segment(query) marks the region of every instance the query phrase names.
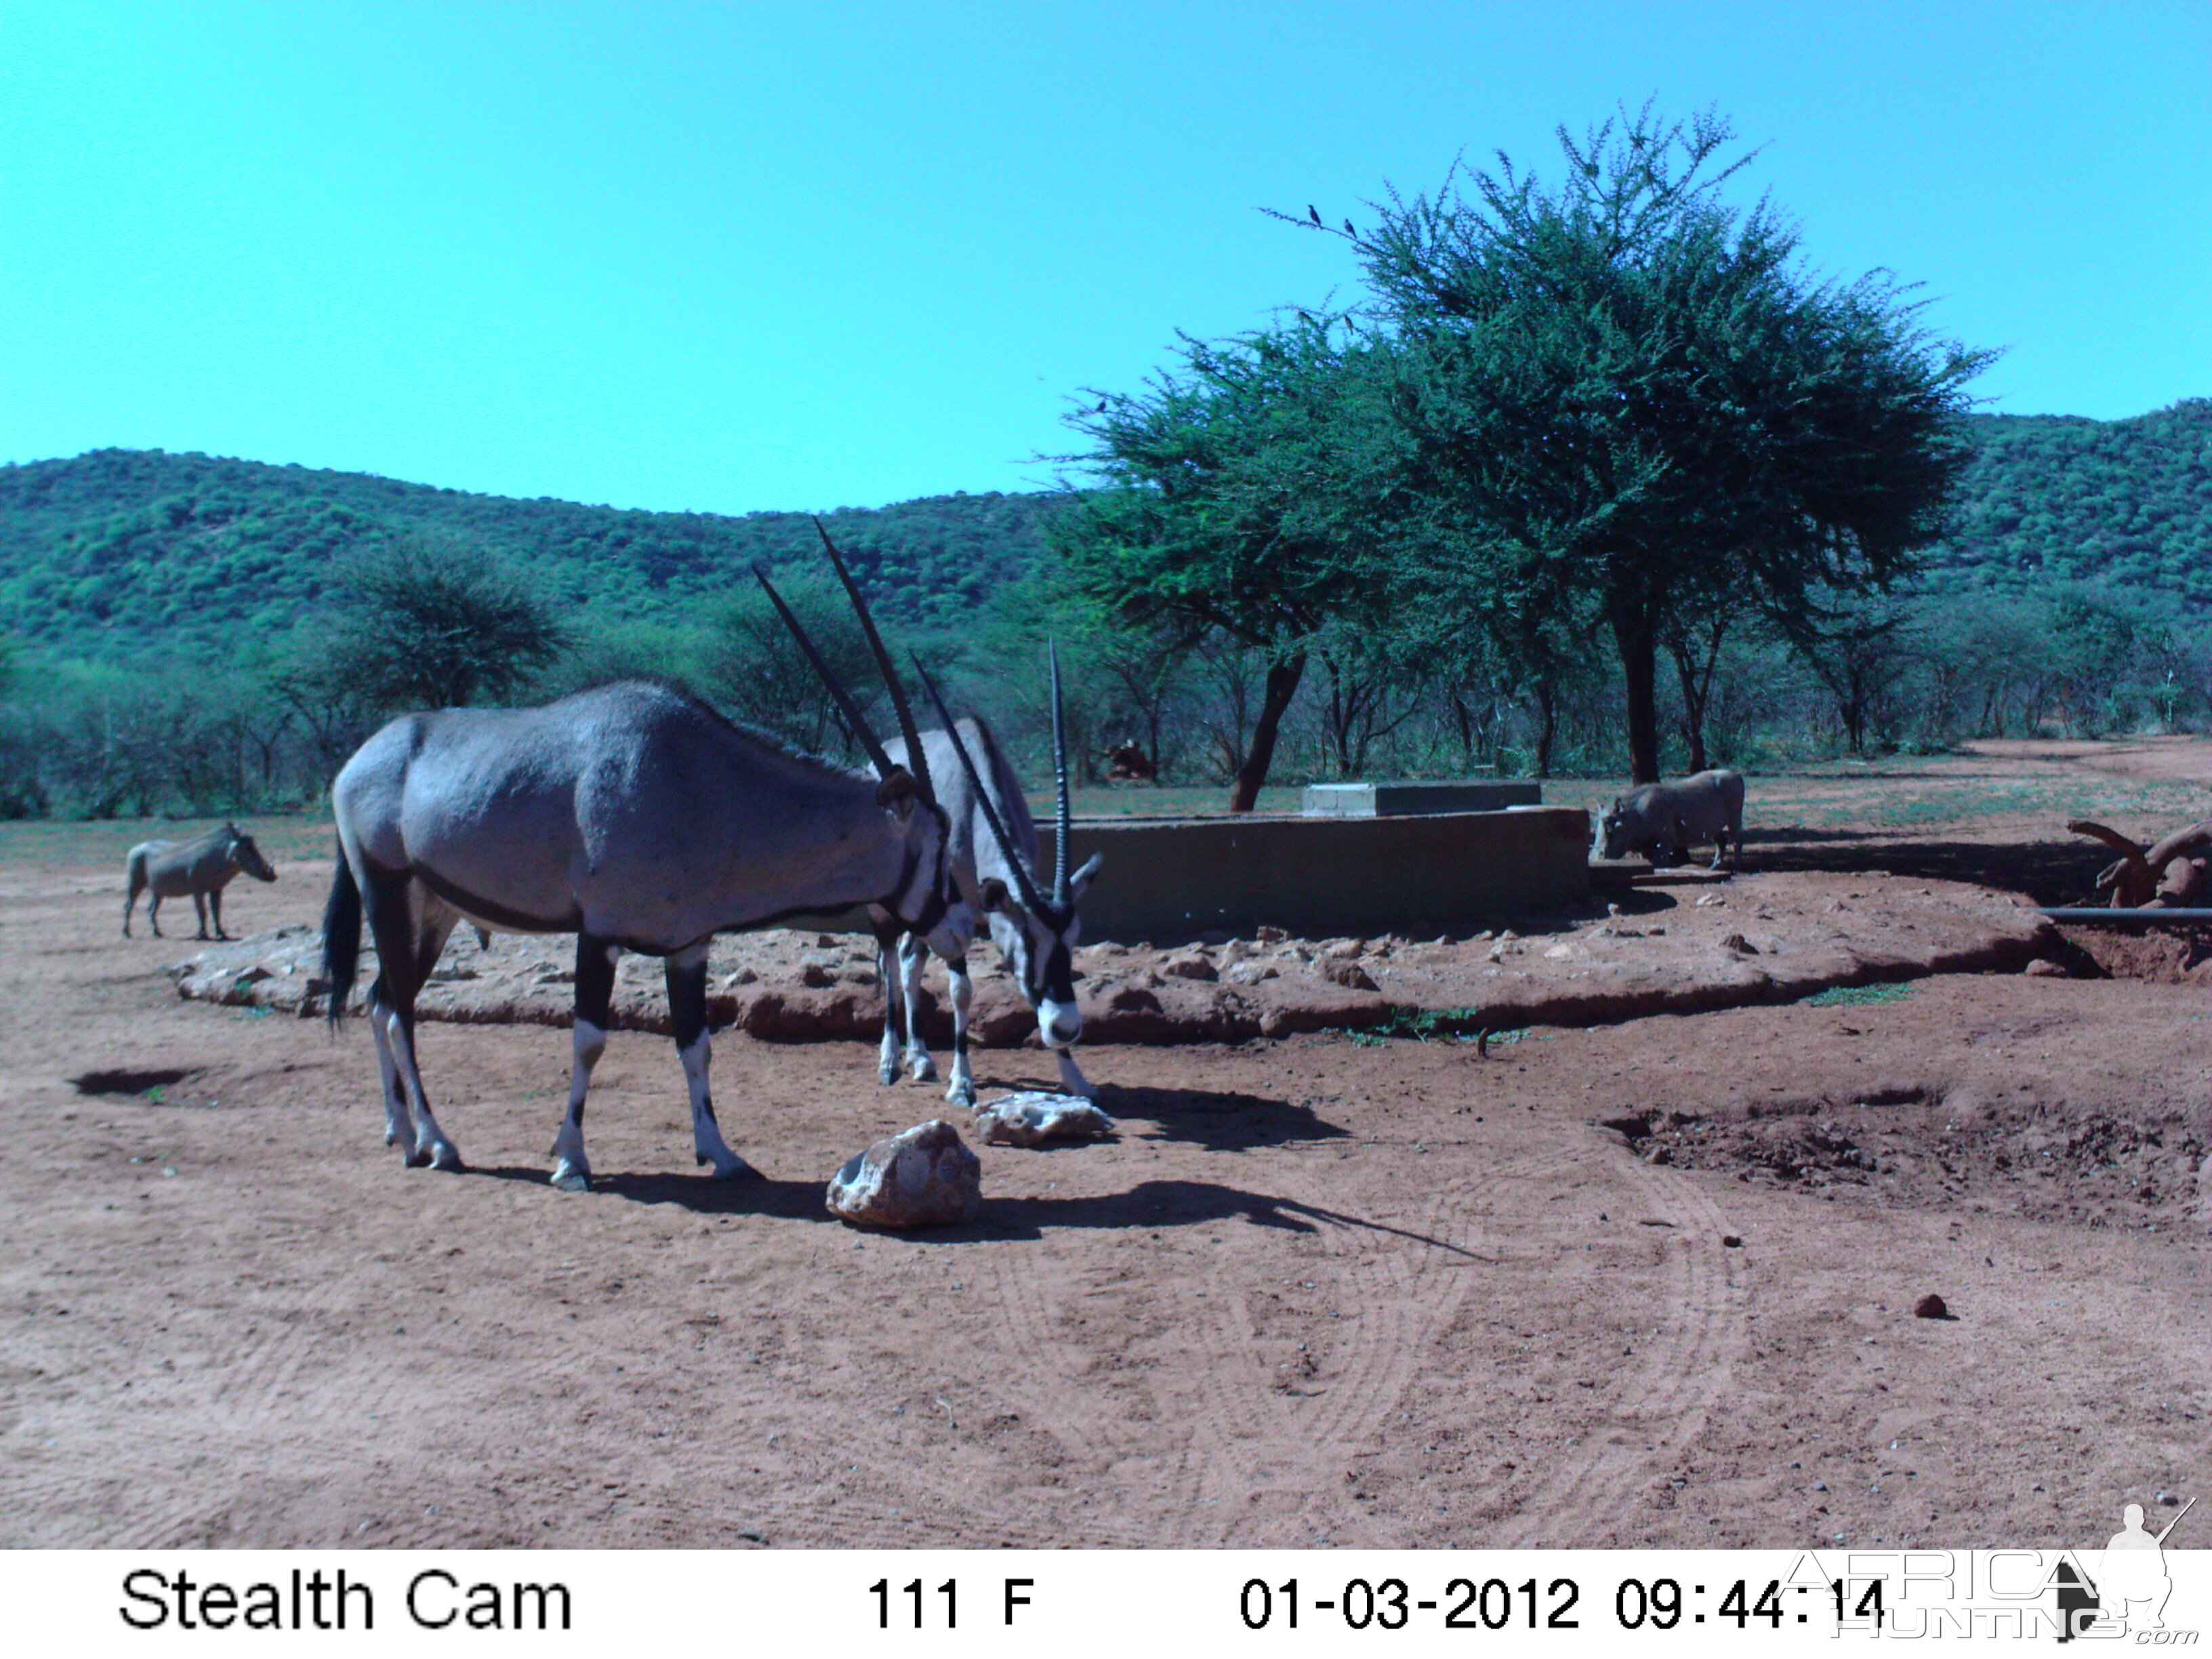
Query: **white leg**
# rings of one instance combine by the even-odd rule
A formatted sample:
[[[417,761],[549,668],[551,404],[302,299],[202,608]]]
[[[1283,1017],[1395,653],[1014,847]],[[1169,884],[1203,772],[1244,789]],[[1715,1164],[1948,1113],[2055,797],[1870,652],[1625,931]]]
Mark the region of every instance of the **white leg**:
[[[585,1150],[583,1121],[592,1073],[605,1049],[611,1018],[610,1006],[619,947],[587,933],[578,933],[575,959],[571,1091],[565,1115],[551,1151],[555,1164],[550,1183],[566,1192],[588,1191],[592,1174]]]
[[[550,1184],[567,1191],[588,1191],[591,1174],[584,1145],[582,1118],[592,1071],[605,1051],[607,1033],[604,1027],[580,1016],[574,1024],[572,1083],[567,1111],[551,1150],[556,1162]]]
[[[934,1081],[938,1074],[936,1065],[918,1029],[919,998],[921,975],[927,958],[927,948],[921,940],[909,934],[904,940],[901,952],[898,994],[902,999],[905,1018],[905,1060],[908,1073],[917,1082]]]
[[[902,982],[899,973],[896,936],[887,938],[878,934],[878,974],[884,997],[884,1021],[879,1045],[878,1079],[887,1086],[899,1080],[901,1059],[900,1020],[902,1011]]]
[[[749,1164],[726,1144],[713,1110],[708,1078],[711,1045],[711,1035],[702,1030],[693,1042],[679,1050],[687,1081],[692,1112],[696,1162],[710,1167],[716,1180],[733,1179],[751,1172]]]
[[[1089,1099],[1096,1099],[1096,1089],[1086,1079],[1075,1061],[1071,1048],[1055,1048],[1054,1052],[1060,1068],[1063,1092]]]
[[[404,1108],[411,1113],[413,1133],[411,1146],[406,1147],[408,1164],[458,1171],[464,1166],[457,1147],[445,1135],[430,1109],[421,1080],[412,1039],[411,1022],[398,1009],[372,1000],[371,1016],[378,1029],[380,1061],[387,1056],[398,1089],[404,1096]]]
[[[387,1035],[382,1010],[373,1010],[370,1023],[374,1036],[386,1115],[386,1145],[400,1146],[404,1162],[411,1165],[415,1161],[416,1142],[411,1115]]]
[[[702,943],[667,957],[665,975],[674,1032],[687,1081],[698,1164],[710,1166],[714,1178],[726,1181],[750,1173],[750,1166],[725,1143],[715,1118],[709,1085],[711,1040],[707,1026],[706,982],[707,946]]]
[[[954,1023],[953,1051],[950,1083],[945,1097],[951,1103],[970,1108],[975,1104],[976,1094],[969,1054],[969,1019],[972,999],[972,982],[964,957],[947,962],[948,975]]]

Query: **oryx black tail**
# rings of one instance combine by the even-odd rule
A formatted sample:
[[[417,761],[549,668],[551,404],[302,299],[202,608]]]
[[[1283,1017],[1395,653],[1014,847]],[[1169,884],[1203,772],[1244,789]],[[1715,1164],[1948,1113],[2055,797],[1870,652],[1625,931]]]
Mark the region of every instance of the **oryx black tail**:
[[[361,893],[341,844],[338,852],[336,873],[323,918],[323,976],[329,987],[328,1021],[334,1031],[344,1014],[356,978],[361,941],[363,908]]]

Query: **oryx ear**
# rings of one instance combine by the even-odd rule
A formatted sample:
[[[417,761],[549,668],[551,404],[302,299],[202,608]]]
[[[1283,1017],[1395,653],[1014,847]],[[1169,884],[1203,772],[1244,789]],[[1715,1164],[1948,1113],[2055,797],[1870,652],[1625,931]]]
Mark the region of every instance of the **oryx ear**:
[[[896,807],[912,799],[916,788],[915,778],[905,768],[894,765],[879,781],[876,794],[878,805],[886,807]]]
[[[996,877],[985,877],[979,882],[979,896],[982,908],[987,912],[1006,912],[1013,908],[1011,893],[1006,883]]]
[[[1103,853],[1093,854],[1073,873],[1069,879],[1069,890],[1070,902],[1079,897],[1086,887],[1095,878],[1103,866]]]

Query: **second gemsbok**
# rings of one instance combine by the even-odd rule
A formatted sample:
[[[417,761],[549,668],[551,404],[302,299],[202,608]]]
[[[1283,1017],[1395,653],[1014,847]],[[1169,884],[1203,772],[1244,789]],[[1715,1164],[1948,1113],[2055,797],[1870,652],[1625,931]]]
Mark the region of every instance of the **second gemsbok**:
[[[1077,903],[1101,866],[1103,856],[1095,854],[1071,873],[1068,851],[1071,815],[1065,721],[1055,652],[1049,653],[1056,793],[1056,853],[1049,890],[1039,881],[1039,838],[1021,786],[988,726],[974,717],[956,720],[925,672],[921,677],[945,726],[921,734],[921,750],[937,776],[948,816],[951,872],[969,916],[986,921],[1000,955],[1026,1003],[1036,1012],[1040,1041],[1055,1054],[1064,1091],[1089,1098],[1096,1093],[1073,1057],[1084,1024],[1073,988],[1073,951],[1081,939]],[[965,956],[971,935],[951,929],[950,940],[909,931],[879,912],[876,921],[887,1005],[878,1075],[885,1085],[897,1081],[902,1066],[917,1080],[933,1080],[936,1066],[919,1033],[915,1016],[920,976],[929,951],[947,963],[953,1018],[951,1074],[945,1098],[972,1108],[977,1100],[969,1052],[969,1016],[973,993]],[[893,749],[895,763],[910,751]]]

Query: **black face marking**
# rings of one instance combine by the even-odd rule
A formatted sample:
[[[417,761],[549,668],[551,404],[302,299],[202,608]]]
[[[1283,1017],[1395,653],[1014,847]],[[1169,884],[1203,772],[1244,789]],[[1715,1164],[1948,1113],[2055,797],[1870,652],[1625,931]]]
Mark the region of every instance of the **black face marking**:
[[[1063,936],[1054,935],[1045,955],[1041,981],[1042,994],[1054,1001],[1072,1005],[1074,1001],[1072,973],[1072,953]]]

